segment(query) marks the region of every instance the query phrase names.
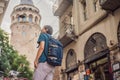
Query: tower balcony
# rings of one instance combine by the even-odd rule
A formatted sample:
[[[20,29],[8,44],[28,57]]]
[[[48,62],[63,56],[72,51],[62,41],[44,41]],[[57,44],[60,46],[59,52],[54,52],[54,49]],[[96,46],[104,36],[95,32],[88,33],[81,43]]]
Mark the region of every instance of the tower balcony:
[[[60,41],[63,45],[63,47],[67,46],[68,44],[75,40],[76,36],[75,37],[73,28],[74,26],[70,24],[65,25],[62,29],[61,27],[60,32],[61,30],[59,38]]]
[[[71,4],[73,3],[73,0],[56,0],[55,4],[53,6],[53,12],[55,16],[61,16],[70,5]]]
[[[100,0],[100,4],[103,9],[113,11],[120,7],[120,0]]]

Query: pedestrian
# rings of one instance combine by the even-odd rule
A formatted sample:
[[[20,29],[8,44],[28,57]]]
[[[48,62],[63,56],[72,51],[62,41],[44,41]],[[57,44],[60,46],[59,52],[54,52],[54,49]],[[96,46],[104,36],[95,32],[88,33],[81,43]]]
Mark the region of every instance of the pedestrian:
[[[42,28],[41,33],[38,39],[38,41],[37,43],[39,44],[38,49],[39,47],[34,63],[35,71],[33,76],[33,80],[53,80],[54,71],[55,67],[51,65],[50,66],[47,62],[47,57],[46,56],[48,52],[48,47],[49,35],[52,35],[53,31],[52,27],[50,25],[46,25]]]

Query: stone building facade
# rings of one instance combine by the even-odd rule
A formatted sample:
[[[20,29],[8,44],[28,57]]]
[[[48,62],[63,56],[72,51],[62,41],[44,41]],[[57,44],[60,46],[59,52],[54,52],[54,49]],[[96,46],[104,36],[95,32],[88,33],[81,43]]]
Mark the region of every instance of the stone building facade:
[[[1,25],[3,18],[3,17],[8,6],[10,0],[0,0],[0,25]]]
[[[120,0],[113,0],[115,1],[109,0],[56,0],[56,2],[53,7],[53,11],[55,16],[59,16],[59,25],[60,27],[59,34],[60,32],[59,39],[63,44],[64,46],[64,53],[62,66],[57,69],[59,71],[59,75],[57,79],[56,78],[53,80],[99,80],[97,79],[104,80],[120,80]]]
[[[33,5],[33,1],[31,0],[21,0],[20,4],[15,7],[11,15],[11,27],[10,25],[11,33],[11,43],[16,50],[17,50],[20,55],[24,55],[28,58],[26,59],[30,62],[30,66],[32,69],[34,65],[33,62],[34,64],[34,59],[36,55],[37,51],[37,40],[39,36],[41,28],[40,30],[40,23],[41,17],[39,13],[39,9],[37,8]]]

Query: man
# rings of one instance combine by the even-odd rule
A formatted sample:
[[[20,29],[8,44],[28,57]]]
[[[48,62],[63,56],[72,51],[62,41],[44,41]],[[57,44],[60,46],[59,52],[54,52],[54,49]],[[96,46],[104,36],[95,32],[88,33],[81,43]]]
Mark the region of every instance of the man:
[[[45,61],[47,60],[46,56],[48,52],[48,47],[49,35],[52,35],[53,31],[52,27],[48,25],[45,25],[41,31],[41,34],[40,35],[37,43],[39,44],[39,48],[34,62],[35,72],[34,73],[33,80],[52,80],[53,79],[53,75],[54,69],[55,67],[50,65]]]

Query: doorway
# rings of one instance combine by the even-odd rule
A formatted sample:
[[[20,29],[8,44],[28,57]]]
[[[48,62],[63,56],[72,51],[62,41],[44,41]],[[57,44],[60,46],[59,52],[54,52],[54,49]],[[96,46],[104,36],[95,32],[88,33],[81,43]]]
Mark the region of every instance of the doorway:
[[[112,80],[112,75],[111,77],[110,70],[109,61],[107,57],[103,58],[99,60],[89,64],[89,67],[91,71],[92,76],[93,74],[93,79],[96,80]]]
[[[88,71],[88,74],[86,75],[90,76],[89,78],[93,80],[112,80],[112,79],[111,75],[112,76],[110,72],[111,64],[110,65],[109,54],[110,52],[108,47],[107,45],[107,41],[105,36],[104,35],[104,34],[97,32],[91,35],[86,43],[84,51],[85,65],[86,71],[88,70],[90,70],[90,72]]]

